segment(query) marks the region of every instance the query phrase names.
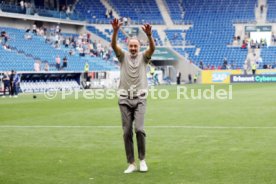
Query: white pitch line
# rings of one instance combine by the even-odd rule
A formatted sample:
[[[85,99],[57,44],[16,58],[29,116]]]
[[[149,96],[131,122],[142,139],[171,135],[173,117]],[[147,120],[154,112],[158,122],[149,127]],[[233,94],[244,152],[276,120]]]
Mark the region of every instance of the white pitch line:
[[[168,125],[161,126],[163,125],[158,126],[145,126],[145,128],[168,128],[175,129],[173,128],[191,129],[276,129],[276,127],[264,127],[256,126],[252,127],[232,126],[188,126],[174,125],[166,126]],[[94,125],[88,126],[66,126],[62,126],[56,125],[58,126],[37,125],[27,126],[9,125],[0,125],[0,129],[3,128],[123,128],[120,126],[92,126]]]

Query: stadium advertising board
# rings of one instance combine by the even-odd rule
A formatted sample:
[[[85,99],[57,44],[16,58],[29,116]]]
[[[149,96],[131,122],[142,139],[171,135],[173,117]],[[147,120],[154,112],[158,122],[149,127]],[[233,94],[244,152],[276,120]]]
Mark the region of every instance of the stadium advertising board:
[[[201,74],[202,78],[202,83],[205,84],[228,84],[231,82],[230,77],[232,75],[242,75],[244,71],[240,70],[203,70]],[[260,69],[256,71],[257,75],[276,75],[276,70],[274,69]]]
[[[272,75],[231,75],[230,78],[231,83],[265,83],[276,82],[276,74]]]
[[[201,72],[202,79],[202,83],[205,84],[212,84],[216,83],[221,84],[226,84],[230,83],[230,75],[238,74],[242,74],[242,71],[240,70],[205,70]]]
[[[258,70],[257,69],[256,74],[269,75],[276,75],[276,69],[260,69],[262,70]]]
[[[271,32],[272,28],[272,26],[246,26],[245,28],[245,32]]]
[[[154,49],[156,50],[155,51],[152,57],[152,60],[156,60],[161,61],[159,60],[163,61],[161,60],[165,61],[169,60],[170,61],[177,61],[178,59],[177,57],[170,49],[162,47],[158,47]],[[142,50],[140,51],[144,51],[146,48],[144,47],[140,49]]]

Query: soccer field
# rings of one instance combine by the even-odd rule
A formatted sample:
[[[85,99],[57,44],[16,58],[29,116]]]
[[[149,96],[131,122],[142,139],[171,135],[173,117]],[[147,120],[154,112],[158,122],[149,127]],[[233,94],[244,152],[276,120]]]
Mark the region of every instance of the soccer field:
[[[232,86],[232,100],[184,99],[177,99],[176,86],[159,86],[158,89],[167,89],[170,93],[169,99],[148,99],[145,128],[147,135],[147,161],[149,168],[149,172],[145,173],[136,172],[132,174],[122,174],[127,167],[123,143],[120,114],[116,99],[110,100],[86,99],[79,95],[79,99],[75,99],[75,95],[71,95],[62,100],[60,93],[53,101],[46,98],[41,93],[35,100],[32,95],[23,95],[18,98],[0,98],[0,184],[119,184],[218,184],[276,184],[276,84],[238,84]],[[192,89],[208,89],[211,85],[187,85],[189,93]],[[229,89],[229,85],[216,85],[214,89]],[[135,153],[137,159],[137,150],[135,146]]]

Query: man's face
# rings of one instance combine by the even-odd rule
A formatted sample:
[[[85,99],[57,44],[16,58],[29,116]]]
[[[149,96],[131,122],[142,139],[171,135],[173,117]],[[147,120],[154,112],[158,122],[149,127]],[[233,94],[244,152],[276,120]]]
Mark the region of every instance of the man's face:
[[[135,56],[133,57],[137,56],[140,49],[140,44],[138,40],[134,39],[130,39],[128,45],[129,52],[131,53],[131,56]]]

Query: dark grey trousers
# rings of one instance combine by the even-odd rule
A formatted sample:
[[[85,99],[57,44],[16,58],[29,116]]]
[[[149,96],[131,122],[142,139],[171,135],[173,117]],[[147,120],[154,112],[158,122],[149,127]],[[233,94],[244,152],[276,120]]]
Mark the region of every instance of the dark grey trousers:
[[[132,163],[135,161],[134,156],[133,134],[133,122],[135,122],[134,124],[137,142],[138,152],[138,156],[141,161],[145,158],[145,153],[146,149],[145,144],[145,139],[146,135],[144,129],[144,116],[146,109],[146,99],[141,99],[137,98],[135,99],[119,99],[119,105],[121,113],[123,132],[123,134],[125,149],[127,160],[128,163]]]

